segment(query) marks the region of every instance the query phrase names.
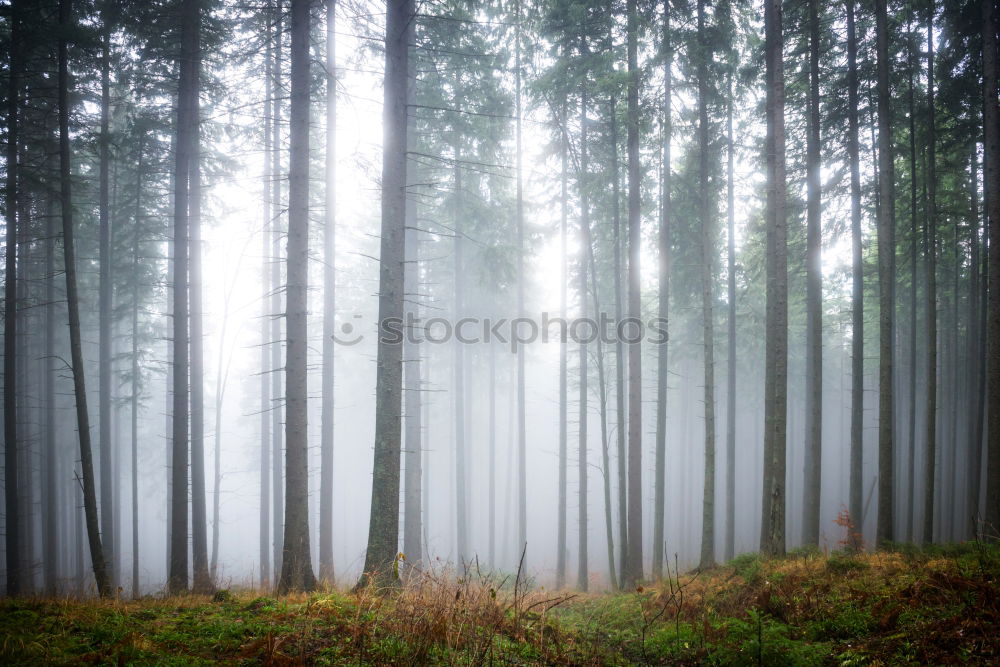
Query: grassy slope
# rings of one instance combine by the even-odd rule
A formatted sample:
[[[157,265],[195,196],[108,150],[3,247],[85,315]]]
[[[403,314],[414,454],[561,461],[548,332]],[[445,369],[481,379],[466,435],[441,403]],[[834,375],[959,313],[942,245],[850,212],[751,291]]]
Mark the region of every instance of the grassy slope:
[[[372,590],[274,599],[222,592],[214,598],[192,597],[120,602],[60,600],[0,600],[0,664],[194,664],[219,660],[235,664],[661,664],[814,665],[1000,663],[1000,549],[971,543],[922,552],[902,551],[857,556],[800,554],[769,562],[747,554],[725,567],[628,593],[612,595],[577,595],[540,590],[514,595],[507,582],[485,575],[458,582],[446,576],[426,576],[385,597]]]

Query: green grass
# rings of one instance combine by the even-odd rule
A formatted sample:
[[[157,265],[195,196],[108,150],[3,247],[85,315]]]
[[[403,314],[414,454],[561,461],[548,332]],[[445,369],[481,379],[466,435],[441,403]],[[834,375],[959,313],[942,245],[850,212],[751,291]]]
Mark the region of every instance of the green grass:
[[[422,576],[384,595],[373,589],[272,598],[241,591],[224,591],[213,595],[123,601],[16,599],[0,600],[0,665],[83,664],[188,665],[194,664],[437,665],[513,664],[518,665],[853,665],[998,664],[1000,653],[1000,548],[974,542],[920,550],[906,544],[875,554],[796,552],[783,559],[764,559],[754,554],[743,554],[728,565],[615,595],[515,590],[503,577],[478,576],[460,580],[447,576]]]

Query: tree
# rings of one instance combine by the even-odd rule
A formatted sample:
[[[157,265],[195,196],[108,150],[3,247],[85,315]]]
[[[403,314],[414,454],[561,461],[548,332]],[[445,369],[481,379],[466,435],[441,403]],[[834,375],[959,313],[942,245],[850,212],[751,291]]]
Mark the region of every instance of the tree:
[[[785,125],[784,121],[785,89],[783,59],[782,4],[780,0],[769,0],[765,5],[765,50],[766,58],[768,183],[767,188],[767,305],[765,368],[765,398],[764,473],[761,536],[761,552],[771,555],[782,555],[785,551],[785,509],[787,370],[787,224],[785,206],[786,191],[785,172]]]
[[[414,9],[413,0],[392,0],[388,3],[386,18],[383,126],[381,241],[379,295],[379,333],[376,385],[376,424],[372,495],[368,541],[362,583],[372,578],[382,581],[392,580],[398,540],[398,509],[401,438],[400,412],[402,395],[402,346],[387,339],[386,323],[401,322],[404,315],[404,278],[407,126],[406,117],[408,54],[406,39],[408,25],[413,19]]]
[[[894,445],[894,360],[893,356],[895,289],[895,195],[890,88],[889,37],[888,33],[887,0],[876,0],[875,7],[876,17],[878,113],[878,161],[879,183],[878,232],[879,312],[879,349],[878,514],[876,540],[880,546],[893,538]]]
[[[1000,106],[998,102],[997,71],[1000,55],[997,48],[997,29],[998,19],[995,4],[989,0],[982,2],[983,82],[984,111],[983,118],[985,130],[984,185],[986,193],[986,208],[988,219],[988,258],[987,262],[988,284],[987,323],[988,330],[987,375],[987,406],[1000,405],[1000,304],[1000,241],[1000,179]],[[988,409],[987,433],[987,463],[986,524],[994,530],[1000,525],[1000,410]]]
[[[705,454],[703,500],[702,533],[700,567],[704,569],[714,566],[715,538],[715,409],[714,386],[714,318],[713,311],[714,289],[713,253],[714,249],[714,222],[709,190],[708,91],[708,63],[711,53],[706,32],[704,0],[699,0],[697,8],[698,57],[696,66],[698,86],[699,191],[700,196],[701,256],[700,266],[702,294],[703,362],[704,378]]]
[[[934,509],[937,454],[936,442],[937,434],[938,341],[937,328],[937,285],[936,274],[937,268],[936,153],[934,84],[933,2],[928,9],[927,46],[928,80],[927,84],[928,106],[927,129],[927,188],[928,192],[927,245],[925,249],[927,280],[926,294],[927,340],[927,356],[926,433],[924,519],[922,543],[931,543],[934,539]]]
[[[639,156],[639,70],[637,58],[638,46],[638,13],[636,0],[627,0],[627,123],[628,227],[628,317],[637,322],[641,317],[640,269],[641,243],[640,193],[641,183]],[[628,346],[628,555],[623,587],[628,588],[643,579],[642,500],[642,440],[641,407],[642,402],[641,347],[637,342]]]
[[[173,354],[173,387],[171,483],[172,495],[168,589],[175,594],[185,591],[188,586],[188,522],[189,394],[188,296],[189,222],[191,160],[194,141],[197,84],[196,79],[198,33],[200,20],[199,0],[181,0],[181,48],[178,65],[179,73],[174,168],[174,223]]]
[[[337,117],[336,28],[336,0],[326,0],[326,147],[324,253],[324,274],[323,293],[324,297],[323,328],[320,500],[319,543],[319,579],[327,583],[332,582],[334,574],[333,555],[333,490],[334,412],[334,346],[336,294],[335,267],[336,225],[336,121]]]
[[[806,434],[803,521],[803,544],[819,545],[820,509],[822,474],[823,343],[822,292],[821,158],[820,153],[821,132],[819,78],[820,21],[818,0],[810,0],[808,13],[809,33],[809,110],[807,140],[807,266],[806,398]]]
[[[847,0],[848,104],[848,120],[849,124],[847,142],[848,159],[850,163],[851,235],[852,250],[851,337],[851,401],[849,511],[851,519],[860,533],[863,514],[862,503],[863,444],[864,354],[864,271],[861,220],[861,192],[859,146],[857,44],[854,0]]]
[[[309,0],[292,0],[290,5],[291,23],[291,55],[290,74],[291,86],[289,128],[289,189],[287,254],[285,395],[286,399],[285,453],[286,491],[282,567],[278,587],[280,594],[294,590],[311,591],[317,586],[311,563],[308,517],[307,380],[307,331],[309,162],[309,77],[310,73],[309,46]]]
[[[20,86],[20,2],[13,0],[10,9],[9,73],[8,78],[5,216],[4,333],[4,456],[6,581],[8,595],[19,595],[21,588],[22,577],[20,560],[19,491],[18,479],[17,378],[17,267],[18,110]]]
[[[70,104],[68,43],[72,25],[72,0],[60,0],[58,10],[59,33],[58,46],[58,89],[60,196],[71,359],[80,453],[85,519],[92,565],[98,592],[101,597],[109,597],[112,592],[101,543],[95,482],[82,348],[79,300],[77,282],[71,176],[71,159],[69,130]]]
[[[588,590],[588,488],[587,481],[588,409],[588,345],[582,338],[579,344],[578,464],[578,564],[577,587],[584,592]],[[580,307],[581,318],[587,318],[588,289],[587,285],[588,273],[587,268],[588,258],[591,251],[590,206],[587,195],[588,179],[587,93],[584,78],[580,96],[580,150],[578,184],[580,199],[580,259],[578,271]],[[585,40],[581,42],[581,55],[586,55],[587,49]]]
[[[670,1],[664,0],[663,27],[664,90],[662,104],[662,143],[660,197],[660,226],[658,240],[658,315],[666,327],[669,320],[671,191],[672,84],[673,50],[671,42],[670,13]],[[662,342],[657,349],[657,403],[654,516],[653,535],[652,576],[656,578],[662,577],[664,557],[664,533],[666,486],[666,455],[667,403],[669,360],[668,342]]]

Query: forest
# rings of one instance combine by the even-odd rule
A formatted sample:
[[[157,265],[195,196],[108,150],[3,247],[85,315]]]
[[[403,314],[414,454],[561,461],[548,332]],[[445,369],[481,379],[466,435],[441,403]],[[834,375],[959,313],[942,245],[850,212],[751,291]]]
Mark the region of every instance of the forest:
[[[4,663],[494,664],[987,664],[1000,658],[1000,243],[1000,7],[995,0],[483,0],[7,0],[1,4],[3,143],[3,466],[0,657]]]

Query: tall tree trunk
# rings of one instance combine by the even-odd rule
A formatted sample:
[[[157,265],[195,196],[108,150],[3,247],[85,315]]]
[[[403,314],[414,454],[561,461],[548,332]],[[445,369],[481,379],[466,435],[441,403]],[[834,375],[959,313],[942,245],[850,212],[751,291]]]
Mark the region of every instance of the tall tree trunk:
[[[735,243],[735,144],[733,118],[733,88],[732,83],[734,66],[731,62],[727,78],[727,270],[728,305],[727,332],[728,355],[727,364],[727,428],[726,513],[725,560],[730,561],[735,557],[736,453],[736,284]]]
[[[174,278],[173,301],[173,344],[172,495],[170,559],[168,577],[168,589],[175,594],[185,591],[188,586],[188,450],[189,404],[188,363],[189,357],[188,334],[188,289],[189,181],[193,142],[196,85],[195,80],[197,37],[199,18],[199,0],[183,0],[181,8],[181,51],[180,55],[174,171]]]
[[[559,405],[558,496],[557,522],[556,587],[558,591],[565,587],[567,559],[567,505],[568,449],[567,424],[568,402],[567,378],[568,374],[567,343],[565,336],[561,336],[559,344]],[[564,97],[560,111],[560,165],[561,169],[560,180],[561,193],[560,212],[560,318],[565,321],[567,314],[568,259],[567,253],[568,199],[568,169],[567,102]]]
[[[917,178],[915,98],[915,49],[911,10],[907,17],[908,96],[909,120],[910,176],[910,206],[911,228],[910,251],[910,317],[909,376],[908,397],[909,401],[908,422],[909,433],[908,438],[909,450],[908,459],[906,540],[914,541],[916,432],[917,327],[917,264],[918,260],[917,247],[918,243]]]
[[[617,424],[616,433],[617,476],[619,537],[619,583],[624,584],[628,550],[627,499],[627,475],[626,452],[627,420],[625,398],[625,348],[620,336],[615,337],[615,387]],[[613,237],[614,295],[615,319],[617,323],[623,321],[622,254],[623,237],[621,233],[620,206],[620,189],[616,100],[613,96],[610,103],[610,125],[612,160]]]
[[[112,588],[116,586],[117,576],[114,565],[115,537],[115,504],[113,500],[112,443],[111,405],[112,383],[112,342],[111,319],[112,315],[111,242],[111,229],[109,196],[110,174],[110,140],[109,131],[110,109],[110,25],[108,11],[104,10],[101,17],[104,24],[101,39],[101,81],[100,132],[98,140],[99,160],[99,390],[99,434],[100,506],[102,541],[105,562],[109,565],[108,574]]]
[[[193,590],[202,593],[210,591],[213,586],[209,568],[207,530],[207,487],[204,448],[204,351],[202,275],[200,129],[200,84],[201,52],[200,39],[201,21],[199,13],[195,30],[192,74],[191,113],[191,153],[189,163],[189,273],[190,381],[190,443],[191,503],[193,573]]]
[[[934,541],[934,517],[936,466],[938,360],[937,309],[937,284],[936,273],[937,257],[936,166],[934,88],[933,7],[928,12],[927,32],[928,94],[927,141],[928,155],[927,176],[928,198],[927,229],[927,246],[925,250],[927,293],[926,311],[927,315],[927,391],[925,411],[926,423],[925,488],[922,542],[926,544]]]
[[[629,258],[628,269],[628,317],[637,322],[641,317],[640,270],[641,242],[641,219],[640,214],[641,192],[641,179],[639,158],[639,71],[637,59],[638,41],[638,13],[636,0],[627,0],[627,125]],[[642,501],[642,435],[641,412],[642,402],[641,343],[633,343],[628,346],[629,417],[628,423],[628,556],[624,587],[629,588],[643,578]]]
[[[849,128],[848,133],[848,150],[850,170],[852,263],[851,383],[850,465],[849,502],[849,513],[856,533],[861,535],[863,527],[863,469],[864,355],[864,272],[861,221],[861,193],[859,145],[859,84],[857,66],[857,44],[854,0],[847,0],[848,101]]]
[[[45,591],[48,596],[59,594],[60,556],[66,553],[60,549],[59,524],[66,514],[59,490],[64,481],[60,477],[59,461],[62,453],[57,439],[56,402],[55,336],[57,317],[55,310],[55,264],[57,221],[53,213],[52,199],[47,199],[45,213],[47,238],[45,242],[45,322],[43,362],[44,381],[43,386],[44,423],[43,434],[45,457],[44,465],[45,487],[45,502],[43,507],[44,527],[44,561]]]
[[[21,531],[18,520],[20,515],[18,476],[19,465],[18,458],[17,381],[17,246],[18,106],[20,67],[20,2],[13,0],[11,4],[8,89],[6,174],[4,332],[4,459],[6,580],[8,597],[21,593],[22,576],[19,539]]]
[[[461,571],[465,569],[468,553],[467,477],[466,453],[465,346],[457,336],[453,342],[453,395],[455,451],[456,564]],[[452,129],[454,158],[453,229],[453,313],[456,323],[464,317],[464,269],[463,192],[461,138],[459,129]],[[457,92],[454,104],[458,107],[462,101]],[[461,83],[459,79],[455,83],[456,91],[461,87]]]
[[[289,141],[289,190],[287,252],[285,393],[286,399],[286,499],[282,565],[278,591],[283,594],[293,590],[311,591],[317,586],[312,569],[309,538],[307,416],[308,409],[307,370],[308,337],[307,324],[307,303],[309,252],[309,106],[310,68],[309,43],[310,23],[309,0],[291,0],[291,29]]]
[[[407,116],[406,99],[408,63],[407,26],[414,18],[413,0],[391,0],[387,6],[386,27],[383,126],[382,207],[379,299],[379,322],[402,321],[404,314],[404,282]],[[383,581],[392,579],[398,539],[398,514],[401,432],[400,415],[402,388],[402,346],[387,339],[391,333],[381,328],[377,355],[375,448],[371,510],[363,582],[372,577]]]
[[[970,158],[970,224],[969,235],[970,257],[968,342],[966,356],[968,361],[967,390],[967,408],[968,430],[966,437],[968,444],[967,467],[966,471],[968,490],[966,516],[970,523],[965,535],[975,538],[979,533],[981,482],[982,438],[979,376],[980,360],[982,352],[980,345],[981,332],[979,326],[983,304],[980,299],[981,285],[981,266],[978,188],[978,141],[973,139]]]
[[[785,209],[786,187],[785,177],[784,76],[783,57],[782,4],[780,0],[768,0],[765,6],[765,18],[768,106],[768,205],[767,210],[768,236],[765,407],[764,476],[762,511],[761,552],[781,556],[785,551],[785,511],[787,372],[787,225]]]
[[[489,350],[489,385],[488,398],[489,402],[488,413],[489,440],[488,447],[489,467],[488,498],[488,526],[489,534],[488,567],[490,571],[496,570],[496,454],[496,351],[495,344],[491,344]]]
[[[895,291],[895,213],[893,153],[891,128],[890,69],[888,40],[887,0],[876,0],[878,119],[878,140],[879,204],[878,219],[879,300],[879,410],[878,459],[879,463],[877,544],[881,546],[893,538],[894,514],[894,471],[895,423],[893,351],[894,347]]]
[[[274,9],[270,0],[264,13],[265,31],[265,68],[263,118],[264,164],[262,179],[263,202],[262,219],[262,286],[260,333],[260,473],[259,536],[260,587],[267,590],[271,581],[271,488],[271,458],[270,445],[272,436],[273,412],[271,392],[270,346],[275,342],[268,340],[271,326],[270,293],[273,288],[270,280],[271,270],[270,263],[274,260],[270,256],[271,238],[274,222],[271,217],[272,179],[271,111],[272,107],[272,22],[274,18]]]
[[[705,436],[704,447],[704,474],[700,568],[705,569],[715,565],[715,420],[713,283],[714,279],[714,224],[709,189],[708,130],[708,115],[707,104],[708,86],[707,60],[710,56],[706,33],[704,0],[699,0],[697,8],[697,22],[699,54],[696,67],[698,82],[699,199],[701,233],[700,238],[701,251],[700,274],[702,293],[702,323]]]
[[[406,418],[404,438],[405,448],[404,533],[403,551],[411,566],[419,566],[424,556],[423,538],[424,518],[422,508],[423,410],[420,349],[416,339],[408,336],[404,348],[404,413]],[[420,315],[419,302],[421,274],[419,260],[418,219],[417,198],[409,189],[416,183],[416,166],[408,163],[406,169],[407,195],[405,205],[405,248],[404,289],[406,314],[416,322]],[[407,58],[408,76],[407,97],[409,105],[415,96],[416,76],[416,59]],[[407,114],[407,134],[409,142],[416,136],[414,115]],[[415,21],[408,25],[407,45],[415,44]]]
[[[132,597],[137,600],[140,595],[139,572],[139,510],[138,487],[138,445],[140,368],[139,359],[139,315],[140,303],[139,274],[142,204],[142,190],[144,170],[145,128],[140,128],[137,149],[135,203],[133,218],[132,261],[131,356],[130,436],[131,446],[131,496],[132,562]]]
[[[662,120],[663,126],[661,142],[660,224],[658,240],[658,316],[665,331],[669,320],[670,266],[671,179],[672,106],[672,75],[673,55],[670,22],[670,1],[664,0],[663,16],[664,95],[662,101]],[[652,556],[652,577],[659,579],[663,574],[666,486],[667,395],[668,390],[669,350],[667,340],[657,346],[657,411],[656,422],[654,514]]]
[[[282,568],[285,511],[284,507],[283,460],[283,443],[286,399],[281,380],[283,335],[282,330],[282,273],[282,256],[281,241],[283,233],[281,219],[283,210],[282,199],[281,134],[282,120],[281,115],[282,85],[283,0],[277,0],[275,18],[276,28],[273,71],[271,144],[273,152],[271,234],[271,314],[270,363],[272,410],[271,446],[272,552],[273,569],[276,585]]]
[[[997,46],[997,14],[995,4],[990,0],[984,0],[982,5],[983,17],[983,77],[985,148],[985,171],[984,184],[988,222],[988,248],[987,359],[987,470],[986,525],[995,532],[1000,524],[1000,410],[988,408],[1000,404],[1000,111],[998,107],[997,86],[998,53]]]
[[[101,543],[93,462],[81,337],[81,328],[75,257],[75,247],[72,211],[69,118],[70,114],[69,99],[68,39],[72,29],[72,0],[59,0],[58,77],[59,137],[61,210],[71,358],[81,463],[84,511],[92,565],[98,592],[101,597],[109,597],[112,593]]]
[[[521,62],[521,0],[516,0],[515,53],[515,159],[516,185],[517,287],[517,310],[519,319],[525,317],[524,297],[525,293],[524,256],[525,251],[524,236],[524,226],[522,132],[522,96],[521,85],[522,81]],[[526,554],[527,536],[527,481],[525,371],[524,346],[520,344],[517,348],[517,430],[518,526],[518,536],[517,549]]]
[[[588,409],[588,349],[585,340],[581,339],[579,346],[578,462],[578,561],[577,588],[587,592],[589,574],[588,551],[588,484],[587,473]],[[580,308],[581,319],[587,319],[587,259],[591,248],[589,210],[589,202],[587,194],[588,181],[587,90],[582,86],[580,105],[580,170],[578,178],[578,185],[580,200],[580,218],[581,238],[579,272]],[[582,45],[582,51],[586,54],[586,45]]]
[[[336,60],[336,0],[326,0],[326,57],[325,198],[323,312],[321,443],[319,544],[319,579],[328,585],[334,580],[333,546],[333,467],[334,445],[334,343],[336,312],[335,248],[336,234],[336,127],[337,111],[336,88],[337,83]]]
[[[809,0],[809,118],[807,138],[807,315],[806,350],[806,442],[804,462],[804,485],[803,544],[819,545],[822,469],[823,341],[822,302],[821,157],[820,152],[821,131],[819,81],[819,0]]]

